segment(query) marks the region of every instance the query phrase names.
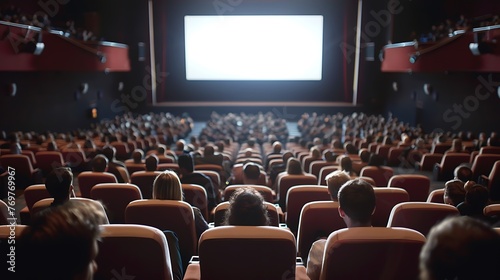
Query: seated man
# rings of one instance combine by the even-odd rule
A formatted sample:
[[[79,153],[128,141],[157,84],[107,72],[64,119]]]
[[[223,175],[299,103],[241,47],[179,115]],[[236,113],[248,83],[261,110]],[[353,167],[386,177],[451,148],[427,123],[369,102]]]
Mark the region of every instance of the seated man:
[[[99,225],[106,221],[95,205],[79,201],[71,200],[60,206],[51,208],[45,215],[38,215],[19,237],[16,243],[19,251],[17,262],[16,273],[22,279],[92,279],[97,267],[95,260],[98,253],[98,242],[101,231]],[[56,263],[58,268],[53,268]]]
[[[157,171],[159,160],[157,156],[153,154],[152,154],[148,156],[145,161],[145,167],[146,171],[152,172]]]
[[[65,203],[69,200],[72,195],[75,196],[72,183],[73,181],[73,174],[69,168],[60,167],[54,169],[47,177],[45,183],[46,188],[49,193],[54,199],[51,206],[57,206],[61,205]]]
[[[126,167],[124,163],[120,161],[116,160],[115,156],[116,152],[115,148],[111,146],[107,146],[103,148],[102,153],[108,160],[108,167],[107,172],[109,172],[115,175],[119,183],[128,183],[128,178],[124,178],[124,177],[121,172],[117,169],[120,167],[126,169]]]
[[[375,194],[372,186],[361,179],[355,179],[347,182],[339,189],[338,196],[339,207],[338,209],[340,217],[342,217],[348,228],[355,227],[371,227],[371,217],[375,210],[376,200]],[[324,254],[324,250],[326,243],[326,239],[321,239],[313,243],[309,253],[307,267],[307,274],[311,280],[315,280],[319,279]]]
[[[194,172],[194,162],[192,157],[188,154],[183,154],[178,157],[178,162],[180,173],[179,177],[182,184],[196,184],[204,187],[207,193],[208,207],[208,211],[211,212],[212,210],[219,202],[218,190],[214,186],[210,178],[202,173]]]
[[[470,217],[462,217],[458,216],[445,219],[433,227],[427,236],[427,240],[421,251],[420,258],[420,279],[424,280],[449,279],[498,279],[499,274],[498,265],[500,262],[500,243],[500,235],[488,225]]]
[[[204,148],[202,157],[196,157],[195,160],[195,164],[212,164],[222,166],[223,162],[223,155],[218,153],[219,154],[215,154],[215,150],[213,146],[211,145],[206,145]]]
[[[251,162],[247,163],[243,166],[243,184],[252,185],[259,185],[259,180],[261,172],[260,166],[255,163]]]

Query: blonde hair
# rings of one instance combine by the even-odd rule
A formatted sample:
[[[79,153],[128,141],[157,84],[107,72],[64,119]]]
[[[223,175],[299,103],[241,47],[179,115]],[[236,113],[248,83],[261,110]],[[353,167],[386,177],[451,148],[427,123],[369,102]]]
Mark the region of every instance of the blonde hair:
[[[182,187],[180,180],[175,172],[167,170],[158,175],[155,179],[153,183],[153,190],[152,195],[153,199],[168,200],[176,200],[180,201],[183,200],[183,196]]]

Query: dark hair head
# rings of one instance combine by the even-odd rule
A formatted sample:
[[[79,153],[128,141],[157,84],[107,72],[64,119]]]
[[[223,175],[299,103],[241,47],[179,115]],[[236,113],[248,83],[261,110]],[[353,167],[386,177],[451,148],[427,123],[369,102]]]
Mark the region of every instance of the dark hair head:
[[[371,155],[368,149],[364,148],[363,148],[361,149],[360,149],[358,154],[359,154],[361,161],[367,163],[369,162],[370,156]]]
[[[229,202],[230,204],[225,216],[225,220],[224,224],[228,225],[245,226],[265,226],[269,225],[269,218],[267,214],[267,209],[262,196],[259,192],[252,188],[247,187],[245,188],[240,188],[235,191],[231,197]]]
[[[213,156],[215,152],[214,149],[215,148],[211,145],[206,145],[203,152],[204,157],[211,156]]]
[[[368,165],[371,166],[382,166],[384,163],[384,159],[380,156],[378,154],[372,153],[369,158]]]
[[[54,169],[48,174],[46,178],[45,183],[46,188],[49,193],[54,199],[54,201],[65,201],[69,199],[70,188],[72,184],[73,179],[73,175],[70,168],[59,167]]]
[[[98,154],[93,158],[91,162],[92,168],[93,171],[98,172],[105,172],[108,164],[108,160],[104,155],[100,154]]]
[[[465,198],[465,202],[471,207],[472,211],[479,213],[482,213],[485,206],[487,206],[489,199],[489,193],[487,188],[479,184],[474,184],[466,193]]]
[[[347,172],[351,172],[353,168],[352,165],[352,161],[350,157],[346,156],[342,156],[341,160],[340,161],[340,165],[341,169],[346,171]]]
[[[358,178],[349,181],[341,187],[338,193],[339,206],[351,220],[365,224],[370,222],[376,203],[376,197],[372,186],[367,182]]]
[[[466,182],[472,180],[473,180],[474,177],[471,168],[465,165],[458,165],[454,170],[454,177],[462,181],[462,182]]]
[[[24,274],[20,279],[77,279],[76,277],[86,274],[89,266],[96,256],[97,241],[100,235],[100,226],[106,219],[94,204],[75,200],[70,200],[60,206],[51,208],[41,214],[34,217],[29,226],[24,230],[16,243],[19,247],[19,261],[16,273]],[[57,264],[57,269],[54,269],[54,264]]]
[[[142,160],[144,156],[144,152],[140,149],[135,149],[132,154],[132,158],[135,164],[136,163],[141,163]]]
[[[178,164],[180,169],[183,169],[191,173],[192,172],[194,171],[194,161],[191,155],[187,154],[183,154],[178,157]]]
[[[115,156],[116,150],[113,146],[106,145],[102,150],[102,154],[109,160],[107,161],[113,161]]]
[[[157,156],[153,154],[151,154],[146,158],[145,163],[146,171],[156,171],[158,167],[159,160]]]
[[[247,162],[243,167],[244,176],[249,179],[254,180],[258,180],[260,176],[260,168],[258,164],[251,162]]]
[[[466,279],[498,279],[498,271],[497,267],[500,262],[500,243],[500,235],[490,226],[476,219],[465,216],[456,216],[445,219],[433,227],[427,236],[427,240],[422,249],[420,255],[420,279],[425,280]]]
[[[303,172],[301,164],[299,160],[295,158],[289,158],[287,162],[286,168],[286,172],[291,175],[298,175],[303,174]]]
[[[446,181],[444,191],[444,198],[446,203],[448,199],[451,201],[447,202],[452,204],[450,205],[456,206],[465,200],[465,196],[466,192],[464,188],[464,182],[461,182],[463,181],[456,179]]]
[[[284,163],[286,164],[289,161],[287,160],[294,157],[292,152],[288,151],[284,153],[283,154],[282,158]]]

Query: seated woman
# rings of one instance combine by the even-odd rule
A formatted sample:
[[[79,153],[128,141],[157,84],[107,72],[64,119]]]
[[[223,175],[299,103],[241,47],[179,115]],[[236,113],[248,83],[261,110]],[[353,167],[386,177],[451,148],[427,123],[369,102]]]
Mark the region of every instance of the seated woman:
[[[229,201],[230,205],[226,213],[225,218],[224,225],[245,226],[268,226],[270,222],[267,213],[267,209],[264,203],[264,199],[260,193],[251,187],[246,187],[244,188],[239,188],[234,192]]]
[[[183,201],[183,195],[182,186],[179,178],[175,172],[167,170],[157,176],[153,183],[153,187],[152,196],[153,199],[168,200],[172,200]],[[196,229],[198,239],[204,231],[208,229],[208,225],[203,216],[199,208],[196,207],[192,207],[194,212]]]

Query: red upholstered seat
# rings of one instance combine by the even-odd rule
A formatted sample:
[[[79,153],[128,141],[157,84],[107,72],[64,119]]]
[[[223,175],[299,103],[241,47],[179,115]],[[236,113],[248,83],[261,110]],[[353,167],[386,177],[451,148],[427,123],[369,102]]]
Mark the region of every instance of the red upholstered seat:
[[[116,224],[119,223],[125,223],[125,210],[128,204],[132,201],[142,199],[142,195],[140,189],[136,185],[125,183],[101,183],[96,185],[91,189],[90,193],[90,197],[95,200],[99,200],[105,207],[110,223]]]
[[[395,175],[391,177],[388,183],[388,187],[395,187],[404,189],[408,192],[409,196],[409,201],[419,201],[424,202],[426,201],[430,191],[430,180],[427,176],[416,174],[398,174],[400,175]]]
[[[385,280],[414,279],[419,275],[419,255],[422,247],[426,240],[425,236],[416,231],[410,229],[400,228],[366,227],[358,227],[338,230],[329,235],[325,247],[325,255],[323,261],[320,279],[324,280],[329,279],[383,279]]]
[[[93,279],[99,280],[116,279],[120,276],[132,276],[136,279],[158,280],[171,279],[173,274],[170,259],[170,255],[167,241],[163,232],[153,227],[141,225],[129,224],[121,224],[117,225],[103,225],[101,237],[102,242],[99,242],[99,253],[96,259],[97,269]]]
[[[300,214],[304,205],[309,202],[316,201],[326,201],[331,199],[330,195],[326,186],[311,185],[300,185],[292,187],[288,190],[286,201],[287,208],[285,219],[287,225],[293,233],[297,232]]]
[[[459,210],[455,207],[450,205],[438,203],[422,202],[402,202],[393,207],[393,208],[388,221],[387,227],[402,227],[414,229],[426,236],[433,226],[445,218],[449,216],[459,215]]]

